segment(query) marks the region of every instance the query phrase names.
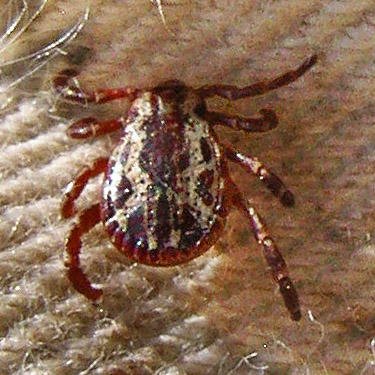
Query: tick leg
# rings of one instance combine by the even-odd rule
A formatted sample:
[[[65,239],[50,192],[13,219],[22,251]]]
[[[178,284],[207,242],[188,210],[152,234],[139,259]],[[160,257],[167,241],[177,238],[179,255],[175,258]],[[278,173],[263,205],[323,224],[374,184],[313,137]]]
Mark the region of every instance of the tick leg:
[[[83,139],[91,137],[95,137],[110,133],[115,131],[119,129],[123,126],[123,121],[122,119],[106,121],[100,122],[94,118],[90,117],[81,119],[74,123],[69,126],[67,133],[71,138],[78,139]]]
[[[74,202],[79,196],[83,190],[87,183],[89,179],[95,177],[101,173],[105,172],[108,162],[108,158],[98,158],[94,163],[92,167],[86,169],[73,181],[69,184],[64,196],[61,209],[62,217],[67,218],[71,217],[75,212],[74,206]]]
[[[79,74],[75,69],[66,69],[58,74],[53,81],[53,85],[56,91],[63,97],[69,100],[79,102],[84,104],[89,103],[102,104],[116,99],[127,98],[131,100],[135,99],[140,90],[130,87],[110,89],[101,89],[91,92],[84,91],[76,85],[72,84],[73,78]]]
[[[278,197],[281,203],[285,206],[290,207],[294,206],[295,201],[293,193],[289,190],[277,175],[269,171],[257,158],[253,157],[245,156],[237,152],[229,146],[225,145],[222,145],[224,152],[225,157],[243,167],[247,172],[251,173],[259,178],[271,192],[273,194]]]
[[[233,182],[229,180],[230,181],[228,187],[232,200],[233,205],[240,209],[246,216],[250,223],[251,228],[255,238],[260,245],[262,245],[264,255],[274,281],[278,283],[285,305],[290,313],[293,320],[299,320],[301,316],[298,294],[289,276],[286,264],[281,254],[273,240],[270,236],[260,216],[256,213],[255,209],[246,202],[242,194]]]
[[[278,123],[278,119],[276,114],[273,110],[269,109],[261,109],[259,112],[263,117],[253,118],[238,116],[232,116],[226,115],[216,112],[207,112],[204,117],[210,124],[215,125],[222,125],[227,126],[235,130],[242,130],[248,132],[266,132],[271,130],[277,127]]]
[[[102,290],[94,288],[80,267],[80,261],[79,257],[80,251],[82,245],[81,236],[87,232],[100,222],[100,204],[96,204],[82,212],[78,219],[78,221],[73,227],[66,242],[67,259],[65,264],[68,268],[68,277],[75,289],[80,293],[92,300],[98,299],[102,294]]]
[[[272,80],[259,82],[243,88],[239,88],[231,85],[215,85],[207,86],[197,89],[198,94],[205,98],[217,95],[232,100],[234,100],[247,97],[258,96],[286,85],[296,80],[310,69],[317,61],[317,55],[314,54],[305,60],[297,69],[289,71]]]

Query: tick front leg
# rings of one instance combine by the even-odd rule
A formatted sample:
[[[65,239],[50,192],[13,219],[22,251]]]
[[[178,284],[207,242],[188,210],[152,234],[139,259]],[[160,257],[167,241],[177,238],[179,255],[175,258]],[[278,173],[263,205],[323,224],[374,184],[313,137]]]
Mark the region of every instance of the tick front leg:
[[[262,109],[258,112],[263,116],[257,118],[253,118],[240,116],[234,116],[226,115],[216,112],[207,112],[203,117],[212,125],[223,125],[231,128],[235,130],[240,130],[248,132],[267,132],[277,127],[278,123],[278,119],[276,114],[273,110],[269,109]]]
[[[285,305],[290,313],[292,319],[297,321],[300,320],[301,316],[299,300],[297,292],[289,276],[286,264],[281,254],[273,240],[270,236],[260,216],[256,212],[254,208],[249,205],[243,198],[242,194],[234,183],[231,180],[228,186],[229,192],[232,198],[232,203],[244,213],[249,221],[254,236],[259,244],[262,245],[264,255],[274,281],[278,283]]]
[[[75,212],[74,206],[74,202],[80,195],[87,183],[89,179],[93,178],[101,173],[105,172],[108,162],[108,158],[99,158],[93,163],[92,167],[86,169],[73,181],[69,184],[64,196],[61,209],[62,217],[67,218],[71,217]]]
[[[278,176],[268,170],[257,158],[253,157],[245,156],[226,145],[222,145],[225,157],[234,162],[238,164],[242,167],[248,172],[258,177],[265,185],[269,189],[273,195],[275,195],[284,206],[290,207],[294,206],[295,201],[293,193],[288,189]]]
[[[317,55],[314,54],[305,60],[297,69],[289,71],[272,80],[268,81],[258,82],[249,86],[242,88],[230,85],[215,85],[207,86],[197,89],[198,94],[205,98],[211,97],[217,95],[232,100],[248,97],[259,96],[293,82],[307,72],[317,61]]]
[[[118,99],[125,98],[132,100],[134,100],[138,94],[140,90],[130,87],[110,89],[101,89],[91,92],[85,91],[78,87],[78,83],[72,85],[73,78],[77,76],[78,72],[73,69],[66,69],[58,74],[54,79],[53,82],[54,89],[63,97],[69,100],[85,104],[90,103],[101,104]]]
[[[80,293],[92,300],[98,299],[102,294],[102,290],[94,288],[80,267],[80,261],[79,257],[82,244],[81,237],[83,234],[87,232],[100,222],[100,205],[97,204],[87,209],[79,216],[78,221],[73,227],[66,242],[67,259],[65,264],[68,268],[68,277],[75,289]]]
[[[94,118],[90,117],[81,119],[74,123],[69,126],[67,133],[71,138],[78,139],[85,139],[91,137],[96,137],[113,132],[119,129],[123,126],[123,120],[121,119],[100,122]]]

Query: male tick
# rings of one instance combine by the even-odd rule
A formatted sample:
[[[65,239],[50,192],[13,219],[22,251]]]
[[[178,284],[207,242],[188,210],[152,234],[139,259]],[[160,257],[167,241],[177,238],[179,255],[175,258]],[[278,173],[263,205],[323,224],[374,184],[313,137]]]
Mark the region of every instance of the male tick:
[[[233,206],[240,209],[247,219],[255,238],[261,247],[273,278],[278,284],[285,304],[293,320],[299,320],[301,316],[297,292],[289,276],[284,259],[267,231],[261,218],[245,198],[229,175],[227,161],[236,162],[247,172],[257,176],[284,206],[294,206],[294,197],[281,180],[254,157],[245,156],[218,140],[214,128],[220,125],[247,132],[266,132],[276,127],[279,122],[275,113],[272,109],[261,109],[259,117],[251,118],[208,111],[205,99],[216,95],[232,100],[261,95],[295,81],[316,63],[318,56],[312,55],[297,68],[269,81],[259,82],[243,88],[227,85],[212,85],[194,89],[177,80],[170,80],[149,89],[140,89],[129,87],[114,89],[99,89],[92,92],[84,91],[72,83],[77,71],[64,69],[54,80],[54,87],[61,96],[74,102],[102,104],[117,99],[125,98],[131,101],[131,105],[125,116],[107,121],[98,121],[94,118],[84,118],[72,124],[68,130],[68,135],[79,140],[121,130],[120,139],[109,157],[97,159],[72,182],[64,197],[61,214],[67,219],[75,214],[74,204],[90,178],[104,173],[101,201],[80,213],[66,241],[68,276],[76,290],[92,300],[98,299],[103,291],[94,287],[82,270],[80,264],[81,236],[101,221],[114,245],[125,255],[136,262],[156,266],[174,266],[195,258],[210,248],[220,236],[224,228],[226,218]]]

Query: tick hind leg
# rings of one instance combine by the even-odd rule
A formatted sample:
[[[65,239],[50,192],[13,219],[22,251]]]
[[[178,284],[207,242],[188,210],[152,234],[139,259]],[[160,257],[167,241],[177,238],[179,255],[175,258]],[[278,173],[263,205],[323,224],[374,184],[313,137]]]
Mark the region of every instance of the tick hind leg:
[[[75,289],[80,293],[92,300],[98,299],[102,294],[102,290],[94,288],[80,267],[80,261],[79,257],[82,244],[81,237],[83,234],[87,232],[100,222],[100,205],[96,204],[82,212],[79,216],[78,221],[73,227],[67,239],[66,244],[67,259],[65,264],[68,268],[68,277]]]
[[[229,146],[225,145],[222,145],[224,152],[225,157],[231,161],[238,164],[248,172],[258,177],[271,192],[275,196],[277,197],[284,206],[290,207],[294,206],[295,199],[293,193],[291,192],[277,175],[267,169],[257,158],[253,157],[245,156],[236,151]]]
[[[73,181],[69,185],[65,193],[62,204],[61,209],[61,213],[64,218],[69,218],[75,213],[74,202],[80,195],[87,183],[89,179],[93,178],[101,173],[105,172],[108,162],[108,158],[99,158],[93,163],[92,167],[86,169]]]
[[[246,215],[255,238],[262,247],[263,249],[263,253],[274,281],[278,283],[285,305],[290,313],[293,320],[299,320],[301,316],[298,294],[289,276],[286,264],[281,254],[273,240],[270,236],[260,216],[256,213],[255,209],[246,202],[242,194],[234,183],[229,179],[228,186],[227,184],[228,193],[231,198],[232,204],[238,208]]]
[[[80,88],[77,81],[74,85],[72,80],[78,75],[78,71],[71,69],[67,69],[62,71],[54,78],[53,83],[54,88],[60,95],[69,100],[85,104],[88,103],[102,104],[116,99],[127,98],[131,100],[134,100],[140,90],[131,87],[100,89],[90,92]]]

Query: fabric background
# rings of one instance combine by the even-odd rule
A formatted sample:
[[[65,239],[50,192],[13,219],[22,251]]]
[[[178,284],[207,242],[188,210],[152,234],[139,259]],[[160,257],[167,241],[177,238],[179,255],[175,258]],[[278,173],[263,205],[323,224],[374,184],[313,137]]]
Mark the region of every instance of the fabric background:
[[[78,36],[34,75],[9,89],[9,84],[30,70],[33,59],[1,68],[0,161],[0,374],[107,375],[142,375],[341,374],[375,374],[374,279],[375,99],[375,4],[373,0],[340,1],[318,0],[215,0],[205,1],[175,0],[163,4],[166,26],[156,6],[147,0],[92,0],[90,17]],[[59,209],[64,187],[97,157],[109,154],[117,135],[82,142],[69,139],[64,132],[71,121],[88,115],[109,119],[123,114],[129,104],[125,101],[97,107],[72,104],[58,98],[51,88],[51,79],[62,68],[73,67],[80,69],[79,84],[90,88],[126,86],[150,87],[166,79],[177,78],[194,87],[212,83],[243,85],[275,76],[298,66],[311,52],[320,55],[318,65],[296,83],[260,98],[230,102],[217,98],[210,99],[210,109],[253,116],[263,107],[276,109],[281,126],[268,134],[250,136],[220,128],[220,136],[247,155],[256,155],[285,181],[297,198],[295,209],[284,209],[257,180],[236,166],[230,168],[234,179],[262,215],[284,255],[300,295],[304,315],[299,323],[292,322],[268,273],[260,251],[243,217],[235,211],[230,215],[224,236],[209,252],[185,265],[162,269],[132,264],[112,247],[100,225],[84,237],[82,261],[91,280],[103,285],[104,299],[95,306],[72,289],[64,273],[64,240],[73,221],[60,219]],[[52,0],[17,40],[2,38],[1,63],[9,62],[45,47],[81,18],[87,3],[83,1]],[[78,203],[82,209],[98,199],[100,179],[95,179],[87,188]],[[9,28],[9,17],[20,3],[15,0],[6,0],[1,15],[3,36]],[[30,10],[41,2],[29,0]]]

